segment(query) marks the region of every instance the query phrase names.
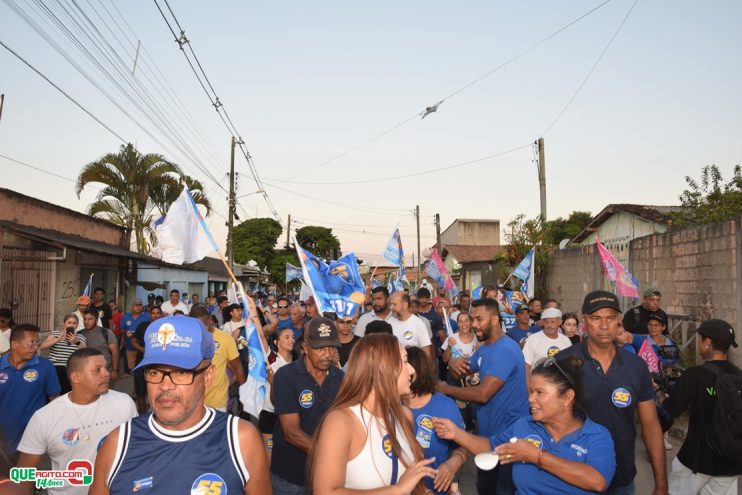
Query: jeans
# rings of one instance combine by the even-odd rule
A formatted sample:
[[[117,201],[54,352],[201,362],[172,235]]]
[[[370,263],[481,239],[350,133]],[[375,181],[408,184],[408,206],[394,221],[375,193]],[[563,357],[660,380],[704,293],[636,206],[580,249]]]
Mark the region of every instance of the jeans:
[[[272,490],[272,495],[307,495],[308,491],[306,487],[294,484],[284,480],[274,474],[271,474]]]
[[[620,487],[611,487],[603,494],[608,495],[634,495],[635,491],[635,486],[633,481],[628,485]]]

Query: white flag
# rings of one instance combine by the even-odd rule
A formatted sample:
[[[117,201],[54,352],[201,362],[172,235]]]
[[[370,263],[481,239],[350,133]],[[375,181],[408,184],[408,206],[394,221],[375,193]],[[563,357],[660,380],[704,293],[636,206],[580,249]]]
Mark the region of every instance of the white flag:
[[[188,189],[184,187],[183,191],[176,201],[172,203],[165,217],[162,217],[154,222],[153,226],[158,238],[162,261],[175,264],[191,263],[202,259],[218,249]]]

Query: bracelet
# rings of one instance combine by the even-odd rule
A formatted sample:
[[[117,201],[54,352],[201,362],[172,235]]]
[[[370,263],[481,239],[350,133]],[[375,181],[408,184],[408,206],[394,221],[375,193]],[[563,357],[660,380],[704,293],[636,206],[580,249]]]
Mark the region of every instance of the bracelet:
[[[538,454],[536,466],[540,471],[542,468],[542,463],[543,453],[544,453],[543,449],[540,449]]]
[[[457,450],[456,450],[452,453],[455,455],[461,456],[463,464],[464,463],[466,463],[466,456],[461,452]]]

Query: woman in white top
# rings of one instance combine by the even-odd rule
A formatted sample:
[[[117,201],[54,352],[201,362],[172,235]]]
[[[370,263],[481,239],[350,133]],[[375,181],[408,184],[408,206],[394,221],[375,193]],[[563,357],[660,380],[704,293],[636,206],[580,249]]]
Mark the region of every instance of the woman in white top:
[[[292,328],[288,327],[277,331],[273,336],[273,341],[276,351],[271,351],[267,357],[268,364],[266,389],[264,405],[262,410],[259,415],[258,424],[258,428],[261,433],[267,450],[269,463],[271,459],[273,433],[276,422],[276,418],[274,406],[271,399],[271,388],[273,383],[273,379],[278,369],[292,362],[292,352],[295,344],[295,340]]]
[[[314,443],[308,459],[311,485],[314,495],[337,495],[366,492],[381,495],[424,494],[425,490],[421,481],[424,477],[434,477],[437,471],[429,466],[435,459],[423,459],[421,449],[413,433],[411,412],[401,404],[401,396],[409,395],[414,370],[407,362],[407,352],[395,337],[385,334],[374,334],[361,338],[352,351],[346,367],[346,374],[333,406],[324,417],[317,429]]]

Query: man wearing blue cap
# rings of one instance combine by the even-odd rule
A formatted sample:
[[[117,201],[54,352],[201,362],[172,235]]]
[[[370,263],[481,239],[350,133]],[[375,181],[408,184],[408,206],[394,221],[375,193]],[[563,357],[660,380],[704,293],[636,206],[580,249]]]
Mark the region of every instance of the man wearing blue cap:
[[[145,357],[136,369],[143,369],[152,411],[127,422],[109,434],[99,450],[94,472],[95,479],[89,493],[93,495],[120,494],[144,491],[149,495],[184,493],[243,493],[249,495],[271,493],[267,459],[260,435],[252,425],[238,418],[204,406],[205,389],[214,380],[214,369],[211,363],[214,353],[214,339],[198,319],[182,316],[173,316],[154,321],[147,329],[144,339]]]

